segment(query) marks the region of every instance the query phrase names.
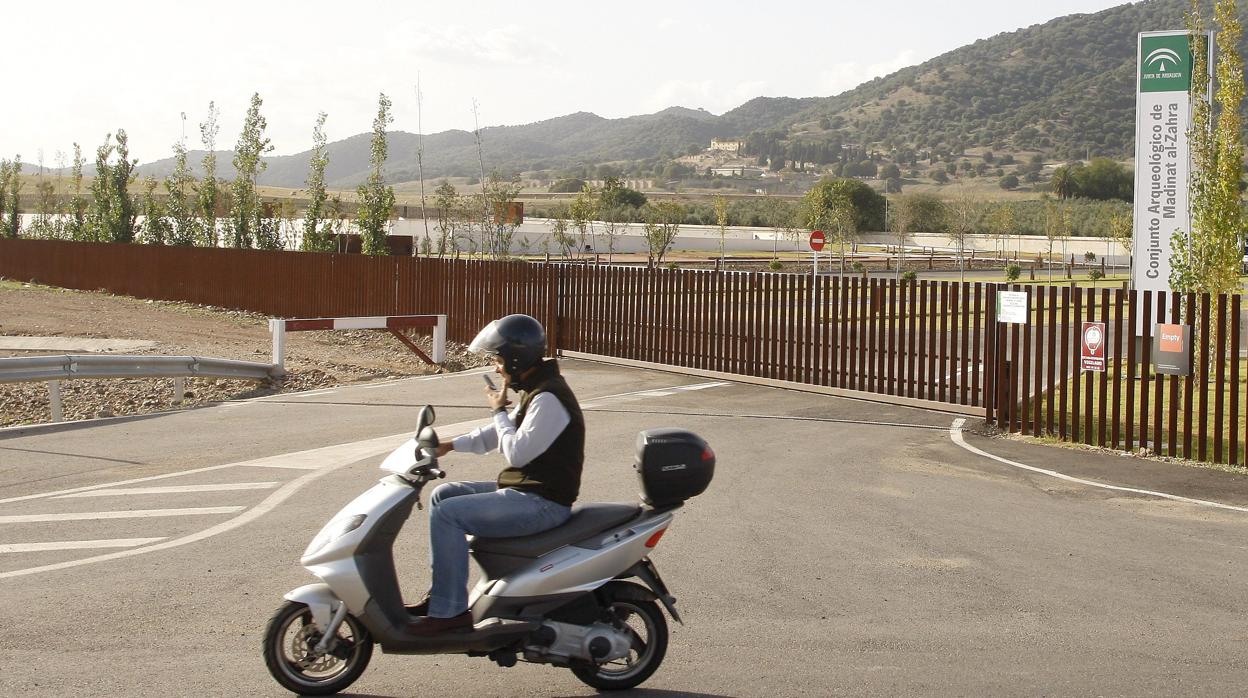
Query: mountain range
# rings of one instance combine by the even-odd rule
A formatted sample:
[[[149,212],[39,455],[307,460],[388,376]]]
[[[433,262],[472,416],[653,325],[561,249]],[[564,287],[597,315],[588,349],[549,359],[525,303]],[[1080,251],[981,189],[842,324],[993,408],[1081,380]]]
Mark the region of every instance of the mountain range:
[[[899,151],[960,152],[977,147],[1003,152],[1039,152],[1052,159],[1070,159],[1096,155],[1125,160],[1133,155],[1135,90],[1136,33],[1144,30],[1182,29],[1187,0],[1148,0],[1091,14],[1076,14],[984,39],[828,98],[757,98],[719,116],[704,110],[674,107],[652,114],[611,120],[584,111],[526,125],[483,128],[480,133],[486,169],[509,174],[612,163],[643,176],[694,147],[705,147],[712,138],[738,138],[753,146],[753,155],[767,156],[761,149],[805,144],[846,144],[895,157]],[[475,137],[471,132],[453,130],[424,136],[424,172],[426,179],[480,174]],[[329,144],[326,180],[331,189],[352,187],[365,179],[369,165],[369,132]],[[386,178],[391,184],[417,179],[417,134],[390,131]],[[303,187],[311,151],[270,158],[259,183],[287,187]],[[172,158],[139,166],[140,175],[164,176],[172,170]],[[231,178],[230,152],[219,153],[219,176]],[[198,163],[203,153],[192,152],[191,163]],[[1247,8],[1240,10],[1242,22],[1248,18]]]

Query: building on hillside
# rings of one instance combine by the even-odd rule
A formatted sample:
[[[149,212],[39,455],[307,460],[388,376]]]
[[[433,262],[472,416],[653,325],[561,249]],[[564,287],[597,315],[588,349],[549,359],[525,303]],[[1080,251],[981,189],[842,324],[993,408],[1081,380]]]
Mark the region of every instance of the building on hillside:
[[[765,172],[759,167],[740,165],[736,166],[728,166],[713,168],[710,170],[712,175],[726,177],[738,176],[743,177],[761,177]]]
[[[745,146],[741,140],[713,138],[710,146],[710,150],[737,153]]]

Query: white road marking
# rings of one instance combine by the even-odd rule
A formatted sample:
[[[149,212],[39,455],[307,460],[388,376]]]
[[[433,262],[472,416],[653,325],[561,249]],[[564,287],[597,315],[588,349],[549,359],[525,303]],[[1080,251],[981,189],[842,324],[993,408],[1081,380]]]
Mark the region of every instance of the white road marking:
[[[147,518],[223,514],[234,513],[246,507],[240,506],[225,506],[221,507],[209,507],[174,509],[133,510],[125,511],[82,512],[22,515],[8,515],[0,516],[0,524],[13,523],[29,523],[59,521],[97,520],[110,519]]]
[[[660,390],[655,390],[639,393],[631,397],[638,399],[648,397],[664,397],[676,394],[676,391]]]
[[[75,541],[61,541],[41,543],[24,543],[0,544],[0,553],[17,553],[106,548],[129,548],[154,543],[164,539],[162,538],[130,538],[126,539],[110,539]]]
[[[0,573],[0,580],[124,558],[178,547],[200,541],[243,526],[270,512],[308,483],[345,466],[389,451],[410,437],[409,431],[396,435],[233,463],[161,475],[0,500],[0,504],[100,489],[234,467],[270,467],[308,470],[309,472],[285,484],[255,506],[236,517],[186,536],[129,549],[75,560]],[[438,426],[439,432],[461,434],[490,423],[483,419]],[[420,378],[415,380],[434,380],[463,375],[486,373],[491,369],[478,369],[455,374],[445,374]],[[693,390],[732,384],[726,381],[680,386],[680,389]],[[598,400],[609,399],[620,396],[607,396]]]
[[[319,462],[283,463],[276,461],[271,462],[253,462],[238,464],[238,467],[260,467],[286,469],[301,470],[316,470],[324,465]]]
[[[408,438],[409,433],[404,434],[288,454],[294,458],[312,452],[321,454],[330,465],[308,473],[284,485],[254,507],[233,518],[198,532],[179,538],[149,545],[75,560],[0,573],[0,579],[10,578],[124,558],[178,547],[203,540],[248,524],[274,509],[308,483],[338,469],[364,459],[384,453]],[[488,423],[488,420],[473,420],[438,427],[448,432],[465,432]],[[251,464],[247,462],[216,467],[220,468]]]
[[[237,464],[225,464],[159,475],[68,489],[2,499],[0,499],[0,504],[44,498],[73,493],[113,487],[176,477],[224,469],[233,467]]]
[[[1197,505],[1248,513],[1248,507],[1238,506],[1205,500],[1190,498],[1162,492],[1112,485],[1070,476],[1056,471],[1031,466],[988,453],[967,443],[961,434],[966,419],[959,418],[954,420],[950,428],[950,435],[953,442],[965,450],[1016,468],[1091,487],[1155,497]]]
[[[729,385],[729,382],[713,382],[711,383],[697,384],[677,387],[678,390],[688,391],[692,391]]]
[[[728,382],[720,381],[706,383],[677,386],[671,386],[663,388],[634,391],[593,398],[595,403],[599,403],[603,401],[614,400],[639,396],[643,397],[655,393],[665,391],[681,391],[698,390],[732,384]]]
[[[280,483],[273,481],[261,482],[233,483],[197,485],[132,488],[120,488],[102,489],[58,496],[54,499],[112,496],[181,493],[190,493],[268,489],[276,488]]]

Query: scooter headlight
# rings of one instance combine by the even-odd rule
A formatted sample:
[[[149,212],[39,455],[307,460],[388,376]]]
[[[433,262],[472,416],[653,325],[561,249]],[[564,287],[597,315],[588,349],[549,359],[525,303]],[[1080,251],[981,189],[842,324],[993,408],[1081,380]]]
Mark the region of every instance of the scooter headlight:
[[[327,524],[312,541],[304,552],[304,558],[317,554],[323,548],[361,526],[367,518],[366,514],[358,514],[353,516],[336,519]]]

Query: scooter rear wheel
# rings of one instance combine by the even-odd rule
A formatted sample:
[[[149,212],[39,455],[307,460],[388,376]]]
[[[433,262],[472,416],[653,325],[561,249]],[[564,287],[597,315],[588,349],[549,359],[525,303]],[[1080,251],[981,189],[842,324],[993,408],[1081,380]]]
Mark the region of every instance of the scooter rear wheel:
[[[353,616],[347,615],[337,631],[337,644],[326,654],[318,656],[312,651],[323,635],[323,631],[314,624],[311,613],[306,604],[288,601],[275,612],[267,624],[263,650],[266,665],[274,679],[286,689],[301,695],[328,695],[340,692],[357,680],[369,664],[373,651],[373,642],[366,628]]]
[[[636,687],[646,680],[657,670],[665,655],[668,643],[668,628],[665,616],[657,604],[625,589],[634,585],[617,582],[607,586],[606,615],[627,627],[633,638],[632,649],[627,657],[601,664],[577,663],[570,667],[575,676],[588,685],[601,690],[626,690]],[[611,593],[618,588],[620,593]]]

